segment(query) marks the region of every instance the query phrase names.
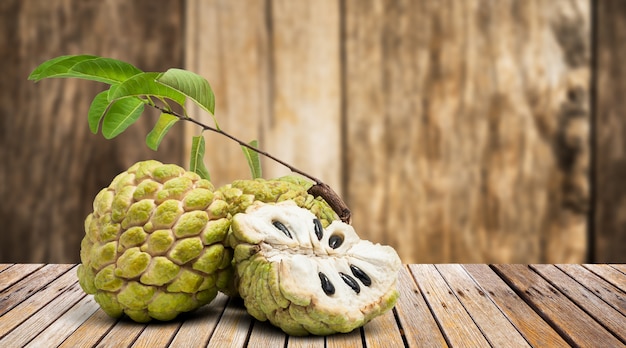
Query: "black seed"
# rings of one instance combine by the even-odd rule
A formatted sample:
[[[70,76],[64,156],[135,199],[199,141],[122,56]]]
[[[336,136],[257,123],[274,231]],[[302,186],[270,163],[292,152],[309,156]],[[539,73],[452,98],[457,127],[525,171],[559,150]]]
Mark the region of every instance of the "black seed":
[[[321,223],[319,219],[318,220],[317,218],[313,220],[314,224],[315,233],[319,241],[320,240],[323,238],[323,228]]]
[[[320,279],[322,288],[324,292],[328,295],[331,295],[335,293],[335,289],[333,285],[325,274],[321,272],[318,273]]]
[[[273,225],[287,236],[292,239],[292,235],[291,234],[285,225],[279,221],[273,221],[272,223]]]
[[[350,268],[354,276],[358,278],[365,286],[370,286],[371,284],[371,278],[364,272],[358,267],[354,265],[350,265]]]
[[[357,294],[360,293],[360,287],[354,278],[351,277],[351,276],[341,272],[339,272],[340,275],[343,281],[354,290]]]
[[[339,235],[332,235],[329,239],[329,246],[334,249],[339,248],[343,241],[343,237]]]

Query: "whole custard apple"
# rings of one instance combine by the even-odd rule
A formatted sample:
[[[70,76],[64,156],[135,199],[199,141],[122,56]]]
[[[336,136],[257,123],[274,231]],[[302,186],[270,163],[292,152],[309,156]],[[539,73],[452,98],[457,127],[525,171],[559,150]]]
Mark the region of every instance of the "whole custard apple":
[[[240,294],[249,313],[260,321],[268,320],[290,335],[326,335],[338,332],[349,332],[391,309],[395,304],[399,294],[396,288],[397,276],[402,263],[393,248],[360,239],[351,226],[336,219],[325,228],[315,214],[289,201],[273,204],[255,203],[244,212],[233,216],[230,240],[234,250],[234,262],[236,266],[236,281]]]
[[[232,264],[233,250],[224,244],[231,223],[228,210],[229,204],[216,193],[211,183],[178,166],[151,160],[137,163],[116,177],[109,186],[98,193],[93,204],[93,211],[85,220],[85,236],[81,244],[81,264],[78,269],[78,276],[81,287],[86,293],[94,295],[94,299],[109,316],[118,317],[125,314],[135,321],[146,322],[152,319],[171,320],[181,313],[193,310],[211,301],[219,291],[227,292],[232,283]]]

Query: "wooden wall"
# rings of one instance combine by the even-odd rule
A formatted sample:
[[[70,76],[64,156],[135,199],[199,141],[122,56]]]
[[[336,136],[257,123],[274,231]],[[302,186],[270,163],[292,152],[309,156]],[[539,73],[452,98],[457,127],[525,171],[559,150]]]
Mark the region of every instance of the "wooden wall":
[[[245,140],[258,139],[263,149],[328,183],[341,193],[354,213],[353,224],[362,237],[395,246],[404,262],[626,262],[626,187],[621,178],[626,157],[625,76],[626,6],[618,0],[466,0],[280,0],[94,1],[58,0],[46,2],[17,1],[0,2],[0,29],[13,35],[0,39],[3,67],[0,140],[1,218],[4,223],[0,241],[0,262],[77,262],[83,220],[96,191],[132,162],[150,157],[185,165],[191,136],[199,133],[197,127],[178,127],[156,154],[147,149],[142,140],[154,119],[150,117],[114,142],[89,133],[85,120],[86,109],[99,86],[68,80],[52,80],[33,85],[25,77],[41,61],[61,54],[92,53],[128,60],[145,70],[161,70],[178,65],[206,76],[217,96],[216,114],[222,128]],[[250,175],[238,145],[208,133],[206,162],[217,186]],[[264,177],[275,177],[289,172],[278,165],[264,160]],[[210,117],[195,109],[192,114],[209,123]]]

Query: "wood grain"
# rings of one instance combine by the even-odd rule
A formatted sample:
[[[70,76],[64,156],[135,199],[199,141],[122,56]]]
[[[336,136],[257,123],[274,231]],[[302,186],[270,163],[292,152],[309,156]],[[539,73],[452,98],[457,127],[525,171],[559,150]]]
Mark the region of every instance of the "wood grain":
[[[465,270],[462,265],[456,264],[436,265],[436,267],[448,284],[448,285],[466,310],[470,313],[473,320],[479,328],[491,345],[495,347],[530,347],[526,340],[516,329],[509,320],[491,300],[487,297],[484,289],[480,287]]]
[[[28,275],[32,272],[36,271],[44,266],[43,264],[21,264],[19,265],[15,265],[9,268],[0,274],[0,291],[4,290]]]
[[[398,282],[398,288],[400,296],[395,307],[398,317],[401,326],[408,344],[412,347],[447,347],[447,344],[428,307],[423,296],[413,278],[405,266],[399,271]]]
[[[410,270],[427,302],[447,341],[450,346],[457,346],[490,347],[489,343],[483,335],[479,328],[465,309],[441,275],[437,270],[434,265],[409,265]]]
[[[221,128],[246,142],[258,139],[262,148],[266,145],[262,134],[261,122],[268,118],[270,86],[268,79],[269,69],[269,56],[266,2],[250,0],[238,1],[227,1],[217,0],[205,1],[191,0],[186,3],[185,67],[205,77],[210,83],[216,97],[216,108],[215,115]],[[250,171],[241,149],[236,143],[217,134],[205,132],[206,150],[205,162],[215,186],[220,186],[236,179],[250,179]],[[184,137],[186,162],[188,161],[191,144],[191,137],[199,134],[199,127],[187,124]],[[196,107],[190,107],[190,116],[210,125],[214,124],[210,115]]]
[[[83,321],[79,327],[65,340],[59,346],[59,348],[88,347],[94,347],[110,329],[115,325],[117,320],[110,317],[102,310],[98,310],[90,316],[87,320]]]
[[[623,179],[626,174],[626,141],[626,121],[623,116],[626,112],[626,71],[623,63],[626,59],[626,46],[622,43],[626,42],[626,3],[618,0],[596,1],[595,36],[595,80],[596,87],[593,125],[594,131],[593,143],[594,147],[593,156],[594,160],[592,184],[595,190],[593,205],[593,238],[592,252],[593,262],[626,263],[626,187],[623,183]]]
[[[220,293],[211,303],[189,314],[171,343],[172,347],[206,347],[207,343],[214,331],[228,303],[228,297]]]
[[[253,318],[248,315],[241,299],[233,299],[231,298],[226,309],[224,311],[212,335],[207,347],[211,347],[220,348],[226,345],[243,346],[248,337],[248,334]]]
[[[568,298],[611,332],[622,341],[626,345],[626,331],[623,330],[626,328],[626,317],[610,306],[600,298],[553,265],[533,265],[532,268],[548,280],[555,287]]]
[[[561,265],[555,265],[584,286],[623,314],[626,315],[626,292],[620,290],[613,285],[589,270],[580,265],[563,264]]]
[[[79,260],[80,242],[84,234],[84,219],[91,210],[94,196],[119,173],[136,161],[151,158],[174,163],[182,162],[181,127],[175,126],[156,154],[144,144],[145,137],[156,121],[157,113],[150,113],[116,139],[107,142],[101,135],[91,134],[87,125],[87,111],[92,99],[104,86],[98,83],[68,79],[45,80],[35,84],[26,77],[38,65],[48,59],[67,54],[94,54],[125,60],[146,71],[163,71],[170,67],[182,65],[182,2],[157,2],[146,0],[129,2],[121,0],[101,1],[52,0],[44,2],[28,0],[11,0],[0,3],[0,30],[7,34],[0,41],[0,59],[3,63],[0,85],[0,114],[3,120],[0,129],[0,201],[13,203],[0,205],[0,218],[7,233],[0,233],[0,261],[74,263]]]
[[[583,347],[596,347],[600,346],[607,347],[619,346],[623,344],[614,336],[584,311],[577,306],[538,274],[532,271],[530,267],[523,265],[495,265],[496,270],[506,282],[512,288],[541,315],[572,345]]]
[[[587,1],[541,1],[373,1],[346,1],[345,75],[347,147],[347,199],[355,212],[354,225],[367,238],[392,244],[399,252],[404,262],[507,262],[563,260],[579,261],[584,259],[586,250],[586,214],[588,203],[588,111],[590,7]]]
[[[561,338],[557,332],[547,323],[510,288],[488,265],[480,264],[472,264],[463,266],[480,285],[492,300],[509,319],[516,328],[533,347],[569,347],[570,345]]]
[[[622,273],[607,265],[593,264],[585,264],[584,267],[588,269],[623,291],[626,292],[626,275]]]

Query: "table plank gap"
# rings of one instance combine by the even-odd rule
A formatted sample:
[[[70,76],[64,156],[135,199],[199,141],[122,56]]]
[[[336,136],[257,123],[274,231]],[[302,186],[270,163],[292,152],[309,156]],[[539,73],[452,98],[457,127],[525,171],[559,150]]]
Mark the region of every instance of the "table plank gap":
[[[9,263],[0,263],[0,273],[4,271],[6,269],[14,265],[15,264]]]
[[[40,288],[39,290],[4,314],[0,318],[0,337],[4,336],[32,315],[40,310],[54,299],[68,289],[77,284],[77,278],[75,272],[75,266],[54,281]]]
[[[133,343],[131,347],[139,348],[168,347],[179,329],[180,329],[182,323],[178,320],[171,320],[173,321],[164,322],[154,321],[150,322]]]
[[[17,282],[26,277],[31,273],[36,271],[44,266],[44,264],[16,264],[11,267],[0,273],[0,291],[3,291]]]
[[[247,312],[243,304],[243,300],[239,298],[231,298],[228,303],[226,308],[220,319],[208,344],[208,348],[212,347],[221,348],[225,346],[241,347],[245,346],[247,340],[249,335],[250,328],[252,324],[252,318]]]
[[[476,347],[491,347],[476,324],[452,291],[442,276],[433,265],[428,264],[418,265],[411,264],[409,268],[420,290],[424,296],[444,335],[449,346],[465,346],[470,345]]]
[[[465,270],[460,264],[443,264],[435,266],[455,295],[472,318],[490,344],[495,347],[531,347],[526,340],[511,323],[498,307],[486,296],[486,292],[474,280]]]
[[[94,313],[98,310],[99,306],[93,299],[91,296],[85,296],[57,319],[49,326],[25,346],[34,348],[58,346],[69,336],[76,331],[78,327]]]
[[[96,347],[101,348],[109,348],[130,347],[136,340],[147,326],[147,324],[134,322],[129,317],[123,317],[115,323],[115,325],[102,338],[97,344]]]
[[[90,347],[96,346],[101,340],[113,327],[117,323],[117,319],[112,318],[106,314],[103,310],[98,309],[69,336],[61,344],[59,348]]]
[[[183,323],[170,344],[171,347],[184,347],[188,348],[199,347],[206,347],[210,338],[213,334],[217,325],[225,310],[229,300],[229,297],[219,292],[215,299],[210,303],[192,312],[183,314],[182,317]]]
[[[616,269],[621,272],[621,273],[626,275],[626,264],[611,264],[611,268],[612,267]]]
[[[409,346],[416,347],[447,347],[446,341],[422,294],[406,266],[399,271],[398,282],[398,288],[400,295],[395,307],[398,315],[399,324],[404,332],[404,335]]]
[[[626,317],[610,306],[600,298],[553,265],[532,265],[531,268],[545,278],[552,286],[556,288],[562,293],[571,301],[577,305],[624,343],[626,343],[626,331],[623,330],[626,328]]]
[[[571,347],[568,343],[540,316],[521,298],[486,264],[467,264],[463,266],[474,279],[482,288],[487,296],[492,300],[529,343],[534,347]]]
[[[532,308],[555,328],[569,344],[582,347],[596,347],[601,346],[606,347],[621,346],[620,341],[581,309],[573,303],[557,289],[527,265],[493,265],[496,271]]]
[[[588,269],[580,265],[570,264],[560,264],[556,266],[596,295],[601,298],[607,303],[624,315],[626,315],[626,295],[613,285]]]
[[[626,293],[626,275],[607,265],[593,264],[585,264],[583,266],[607,281],[612,284],[619,289],[624,293]]]
[[[70,269],[73,265],[66,264],[62,265],[47,265],[30,274],[23,278],[18,282],[0,292],[0,315],[2,315],[35,293],[43,287]]]
[[[77,282],[74,282],[70,287],[60,293],[51,301],[30,316],[18,326],[0,340],[0,347],[23,346],[52,324],[75,304],[82,299],[85,295]],[[8,313],[11,313],[19,307],[17,307]]]
[[[365,347],[365,340],[364,333],[362,328],[358,328],[348,333],[342,333],[338,334],[330,335],[326,337],[326,348],[350,348]]]
[[[401,334],[393,311],[389,311],[384,314],[375,318],[364,326],[363,326],[365,341],[367,347],[382,347],[386,346],[393,347],[404,347],[404,341]]]
[[[278,328],[274,326],[268,321],[261,322],[254,319],[251,333],[248,342],[248,347],[284,347],[286,343],[287,336],[283,331]]]

